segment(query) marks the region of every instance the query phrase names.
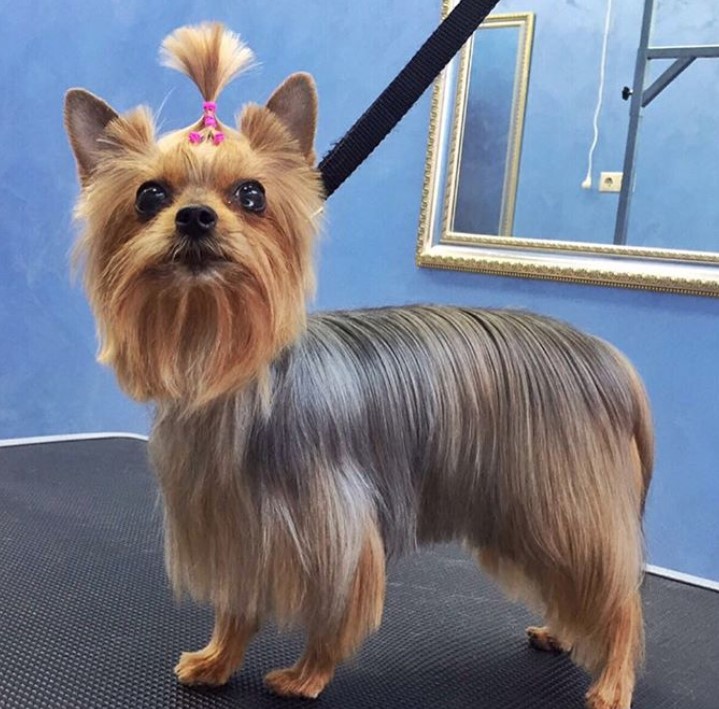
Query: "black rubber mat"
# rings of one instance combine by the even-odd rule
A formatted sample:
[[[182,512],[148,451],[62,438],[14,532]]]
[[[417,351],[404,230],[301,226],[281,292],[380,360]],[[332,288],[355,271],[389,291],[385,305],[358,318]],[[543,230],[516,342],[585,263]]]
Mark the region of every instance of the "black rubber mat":
[[[301,648],[301,638],[265,630],[251,646],[245,665],[224,689],[188,689],[177,685],[171,670],[180,651],[204,646],[212,626],[208,610],[174,602],[164,576],[156,488],[147,466],[144,442],[116,439],[0,448],[0,705],[3,709],[176,708],[194,709],[308,707],[312,702],[275,699],[262,686],[262,675],[269,670],[293,663]],[[406,558],[391,569],[384,623],[379,633],[368,641],[357,658],[342,668],[315,706],[346,709],[384,707],[403,709],[470,707],[493,709],[580,709],[589,679],[566,659],[529,650],[524,639],[524,626],[537,621],[521,607],[507,602],[456,547],[440,547]],[[649,657],[635,697],[635,709],[718,709],[719,701],[712,675],[719,670],[719,594],[650,576],[644,588]]]

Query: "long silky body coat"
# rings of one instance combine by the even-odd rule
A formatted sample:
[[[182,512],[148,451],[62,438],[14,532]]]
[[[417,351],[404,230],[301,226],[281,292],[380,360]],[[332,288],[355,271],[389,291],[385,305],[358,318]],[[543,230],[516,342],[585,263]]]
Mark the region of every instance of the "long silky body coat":
[[[271,615],[320,627],[338,624],[368,531],[376,526],[388,556],[413,548],[418,543],[459,539],[486,556],[496,556],[521,575],[521,591],[548,604],[559,625],[600,628],[618,600],[633,595],[641,575],[640,509],[647,479],[637,481],[634,441],[642,457],[644,476],[650,474],[651,440],[645,398],[632,368],[614,349],[559,322],[520,312],[427,307],[413,307],[312,315],[306,333],[273,363],[264,394],[255,385],[192,414],[163,405],[150,444],[166,502],[169,570],[176,588],[228,612],[255,620]]]

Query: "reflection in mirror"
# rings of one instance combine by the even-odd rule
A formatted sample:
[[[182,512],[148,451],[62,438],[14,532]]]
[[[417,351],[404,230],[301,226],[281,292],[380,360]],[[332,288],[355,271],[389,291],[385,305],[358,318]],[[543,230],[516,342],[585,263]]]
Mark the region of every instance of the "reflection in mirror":
[[[436,82],[433,97],[417,252],[417,264],[424,266],[719,296],[719,171],[719,141],[715,140],[719,109],[719,61],[708,60],[719,53],[719,45],[656,47],[647,28],[659,29],[665,41],[669,16],[684,0],[665,0],[655,13],[656,0],[625,4],[579,0],[547,6],[534,0],[504,0],[502,14],[492,14]],[[647,60],[639,73],[637,48],[646,47]],[[719,4],[707,11],[719,28]],[[628,179],[621,179],[630,153],[633,159]],[[444,0],[443,11],[446,15],[458,0]],[[685,60],[689,49],[696,53],[695,62]],[[677,74],[670,87],[665,78]],[[640,124],[637,114],[647,112]],[[618,230],[624,213],[624,230]]]
[[[520,153],[522,110],[526,91],[529,48],[531,41],[531,15],[505,20],[490,17],[465,48],[461,62],[457,93],[458,120],[455,125],[456,156],[458,161],[456,190],[450,203],[453,208],[450,220],[452,232],[511,235],[514,212],[517,172],[514,168],[514,156]],[[471,57],[476,52],[482,61],[473,62]],[[456,128],[471,125],[471,130],[461,131]],[[518,62],[520,42],[524,50]]]

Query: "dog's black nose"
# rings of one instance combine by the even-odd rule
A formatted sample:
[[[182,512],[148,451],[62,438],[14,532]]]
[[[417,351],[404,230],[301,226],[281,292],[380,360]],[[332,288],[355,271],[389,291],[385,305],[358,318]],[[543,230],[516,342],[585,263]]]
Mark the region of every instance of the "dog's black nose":
[[[217,213],[211,208],[204,205],[188,205],[179,210],[176,214],[175,221],[178,232],[193,239],[199,239],[211,232],[217,222]]]

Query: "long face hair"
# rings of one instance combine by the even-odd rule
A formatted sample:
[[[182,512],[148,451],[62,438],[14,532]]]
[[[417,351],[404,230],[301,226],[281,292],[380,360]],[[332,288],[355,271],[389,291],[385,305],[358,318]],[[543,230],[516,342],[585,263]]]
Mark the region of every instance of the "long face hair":
[[[236,129],[220,124],[213,114],[210,129],[203,120],[188,128],[157,138],[151,113],[143,107],[121,116],[101,100],[82,90],[69,91],[66,101],[66,124],[83,186],[76,213],[85,226],[76,248],[100,337],[100,361],[112,366],[124,391],[137,400],[182,400],[191,409],[263,375],[264,368],[305,326],[306,299],[314,290],[312,254],[323,197],[313,152],[317,106],[315,87],[309,75],[295,74],[282,84],[265,105],[247,105],[239,116]],[[247,64],[249,51],[238,39],[215,24],[183,29],[165,40],[166,62],[190,75],[208,102],[213,102],[228,80]],[[188,237],[177,225],[180,211],[200,205],[214,222],[201,239]]]

